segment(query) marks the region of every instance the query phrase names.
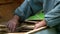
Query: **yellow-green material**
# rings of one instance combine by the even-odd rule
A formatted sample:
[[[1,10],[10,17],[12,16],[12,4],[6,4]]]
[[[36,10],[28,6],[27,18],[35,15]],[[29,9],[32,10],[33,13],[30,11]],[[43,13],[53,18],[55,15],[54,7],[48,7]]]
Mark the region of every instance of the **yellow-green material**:
[[[40,12],[39,12],[33,16],[30,17],[26,20],[43,20],[44,18],[44,12],[43,14],[41,10]]]

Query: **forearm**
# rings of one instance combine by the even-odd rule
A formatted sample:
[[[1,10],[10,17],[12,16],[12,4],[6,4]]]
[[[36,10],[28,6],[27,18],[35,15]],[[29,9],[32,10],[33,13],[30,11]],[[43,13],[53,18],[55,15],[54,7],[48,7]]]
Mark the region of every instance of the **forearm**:
[[[20,18],[19,16],[15,15],[14,15],[12,19],[17,20],[21,19]]]
[[[60,4],[58,5],[53,9],[46,14],[45,17],[45,21],[46,19],[47,26],[52,27],[56,26],[60,24]]]
[[[15,15],[18,15],[19,16],[21,21],[23,21],[29,17],[35,14],[43,8],[42,5],[36,3],[39,3],[41,1],[31,0],[27,1],[29,0],[25,0],[22,4],[22,5],[18,7],[15,11]]]

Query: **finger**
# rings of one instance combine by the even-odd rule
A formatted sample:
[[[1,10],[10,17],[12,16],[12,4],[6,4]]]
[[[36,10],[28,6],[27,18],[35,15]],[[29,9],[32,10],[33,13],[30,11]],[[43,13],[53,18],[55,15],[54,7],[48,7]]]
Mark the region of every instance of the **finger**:
[[[11,33],[14,26],[13,22],[10,22],[9,29],[10,27]]]
[[[7,26],[8,29],[9,27],[10,22],[9,22],[6,24]]]
[[[9,24],[9,29],[11,32],[11,24]]]
[[[12,26],[11,28],[12,24],[10,22],[9,27],[10,32],[12,28]]]
[[[9,30],[10,31],[11,31],[10,28],[10,24],[9,22],[7,26]]]
[[[37,29],[37,26],[35,25],[34,29]]]
[[[12,32],[15,32],[15,26],[12,30]]]
[[[12,32],[15,32],[16,26],[15,24],[13,28],[12,27]]]
[[[9,24],[7,23],[6,25],[8,29]]]
[[[38,29],[39,28],[39,24],[36,24],[34,28],[34,29]]]
[[[11,33],[14,26],[13,22],[12,24],[11,22],[10,27]]]
[[[39,28],[37,27],[35,27],[34,30]]]
[[[13,23],[12,27],[13,25],[12,29],[12,32],[14,32],[16,28],[16,24]]]

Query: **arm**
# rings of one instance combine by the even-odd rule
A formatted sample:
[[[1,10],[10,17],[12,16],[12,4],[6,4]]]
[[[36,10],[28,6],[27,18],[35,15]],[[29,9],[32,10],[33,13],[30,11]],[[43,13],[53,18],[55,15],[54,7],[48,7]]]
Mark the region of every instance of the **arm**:
[[[21,22],[22,21],[23,21],[30,16],[36,13],[36,12],[41,10],[42,9],[42,5],[38,4],[40,3],[40,0],[25,0],[22,5],[18,7],[15,11],[15,13],[14,17],[10,20],[8,21],[8,25],[7,25],[10,31],[11,29],[11,32],[14,32],[18,24],[17,25],[19,18]]]
[[[35,24],[35,28],[33,29],[37,29],[44,26],[54,27],[60,25],[60,4],[58,4],[55,8],[50,11],[45,15],[45,19],[42,21]]]
[[[40,27],[47,26],[51,27],[55,27],[59,25],[60,25],[60,1],[59,1],[55,3],[55,7],[50,11],[46,14],[45,15],[45,19],[42,21],[35,24],[35,28],[33,29],[36,29]],[[58,0],[56,0],[56,1],[57,1]]]
[[[33,15],[42,9],[42,5],[39,3],[43,3],[39,1],[41,0],[25,0],[22,5],[18,7],[15,11],[15,14],[19,16],[21,19],[20,20],[22,21],[29,17],[29,16]]]
[[[55,8],[50,11],[45,15],[45,19],[47,23],[47,26],[52,27],[56,26],[60,24],[60,3],[56,5]]]

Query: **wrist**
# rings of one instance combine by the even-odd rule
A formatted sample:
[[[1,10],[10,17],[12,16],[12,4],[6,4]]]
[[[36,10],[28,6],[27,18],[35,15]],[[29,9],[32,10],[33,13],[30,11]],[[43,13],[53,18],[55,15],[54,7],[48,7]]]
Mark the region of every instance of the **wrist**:
[[[45,20],[41,21],[43,22],[43,25],[47,25],[46,24]]]
[[[19,16],[16,15],[12,18],[15,20],[19,20]]]
[[[40,26],[46,26],[46,23],[44,19],[43,21],[39,22]]]

